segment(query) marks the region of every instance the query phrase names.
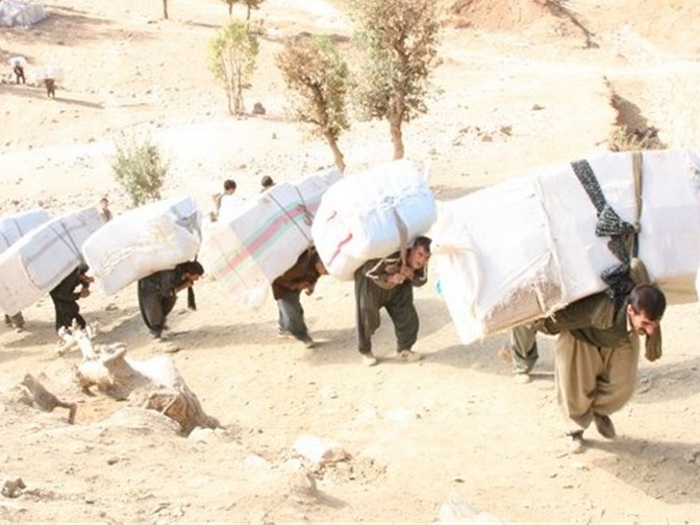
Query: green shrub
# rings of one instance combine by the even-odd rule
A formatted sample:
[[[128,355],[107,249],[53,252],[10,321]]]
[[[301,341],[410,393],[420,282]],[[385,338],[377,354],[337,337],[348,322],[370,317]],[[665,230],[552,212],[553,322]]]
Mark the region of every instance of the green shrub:
[[[160,192],[167,174],[168,166],[163,159],[158,147],[154,144],[148,138],[139,143],[133,137],[129,140],[116,145],[116,153],[113,159],[112,168],[116,179],[124,188],[131,198],[132,204],[136,207],[151,201],[160,200],[161,196]]]

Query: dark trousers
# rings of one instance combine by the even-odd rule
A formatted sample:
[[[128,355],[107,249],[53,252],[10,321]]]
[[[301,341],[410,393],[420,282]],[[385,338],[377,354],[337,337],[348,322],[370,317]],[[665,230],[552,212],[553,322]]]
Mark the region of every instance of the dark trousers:
[[[419,327],[419,318],[413,302],[413,286],[409,283],[405,283],[388,290],[379,287],[359,271],[355,275],[355,291],[356,313],[357,339],[359,352],[363,354],[370,354],[372,350],[371,337],[380,325],[380,308],[385,307],[394,325],[397,344],[397,351],[404,350],[410,350],[416,341]]]
[[[55,327],[57,331],[62,327],[71,328],[74,318],[80,328],[85,329],[86,325],[85,319],[80,315],[78,301],[68,301],[52,298],[53,300],[55,311]]]
[[[51,79],[45,79],[45,84],[47,92],[47,97],[51,97],[55,98],[55,80]]]
[[[308,337],[308,329],[305,323],[304,316],[304,311],[300,301],[301,290],[287,290],[284,294],[277,302],[279,315],[278,320],[278,330],[281,332],[288,332],[298,339],[304,339]]]
[[[178,297],[175,295],[164,297],[157,292],[145,292],[139,286],[138,298],[139,306],[143,321],[149,329],[153,336],[160,337],[165,325],[167,316],[172,310]]]

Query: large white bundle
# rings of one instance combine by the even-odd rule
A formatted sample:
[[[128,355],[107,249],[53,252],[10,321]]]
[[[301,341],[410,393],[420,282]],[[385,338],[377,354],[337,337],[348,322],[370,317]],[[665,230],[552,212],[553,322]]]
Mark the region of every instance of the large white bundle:
[[[43,4],[36,2],[25,0],[0,0],[0,26],[18,26],[27,27],[36,23],[44,19],[47,15]]]
[[[82,249],[85,260],[96,280],[107,295],[112,295],[130,284],[155,272],[172,268],[178,264],[193,259],[197,255],[201,242],[201,218],[194,198],[187,196],[174,198],[153,203],[125,212],[108,222],[85,242]]]
[[[440,205],[437,223],[430,234],[433,238],[433,266],[438,274],[441,290],[461,340],[466,344],[503,329],[550,314],[571,302],[607,288],[600,276],[603,271],[620,263],[607,247],[609,237],[596,237],[597,211],[568,163],[546,168]],[[691,153],[680,151],[650,151],[643,154],[642,208],[640,220],[639,257],[646,266],[652,279],[660,285],[672,303],[695,301],[693,284],[700,259],[700,202],[696,188],[700,163]],[[633,224],[636,219],[632,159],[630,153],[607,153],[588,159],[607,202],[623,220]]]
[[[89,208],[52,219],[32,229],[0,255],[0,310],[12,315],[32,304],[56,286],[80,264],[83,260],[80,250],[85,240],[103,225],[96,208]]]
[[[334,171],[325,175],[311,175],[294,184],[280,183],[251,200],[247,201],[238,212],[231,217],[214,223],[205,233],[202,247],[201,260],[207,272],[216,279],[224,282],[232,294],[247,304],[258,305],[264,299],[272,281],[294,265],[299,256],[312,242],[311,225],[324,193],[343,176],[338,172]]]
[[[312,228],[313,240],[320,255],[330,274],[342,280],[352,279],[355,270],[369,259],[386,256],[399,249],[402,241],[401,228],[405,225],[407,241],[426,232],[436,219],[436,206],[433,194],[427,185],[424,175],[415,170],[410,162],[402,160],[380,165],[361,173],[347,176],[324,195]]]
[[[42,208],[35,209],[0,218],[0,254],[20,239],[25,234],[37,226],[51,219],[51,214],[46,210]]]

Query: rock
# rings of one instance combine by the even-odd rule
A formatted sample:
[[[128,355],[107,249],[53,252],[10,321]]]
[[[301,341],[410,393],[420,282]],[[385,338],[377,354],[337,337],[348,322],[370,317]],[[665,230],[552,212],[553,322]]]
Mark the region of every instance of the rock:
[[[292,447],[294,451],[315,465],[321,465],[343,461],[350,458],[350,454],[341,448],[338,443],[324,440],[315,436],[307,435],[302,435],[297,438]]]
[[[264,106],[260,102],[256,102],[253,107],[252,112],[253,115],[262,115],[266,114],[266,110]]]
[[[2,495],[9,498],[15,498],[21,495],[22,490],[26,488],[25,484],[21,478],[17,478],[14,480],[6,480],[1,491]]]

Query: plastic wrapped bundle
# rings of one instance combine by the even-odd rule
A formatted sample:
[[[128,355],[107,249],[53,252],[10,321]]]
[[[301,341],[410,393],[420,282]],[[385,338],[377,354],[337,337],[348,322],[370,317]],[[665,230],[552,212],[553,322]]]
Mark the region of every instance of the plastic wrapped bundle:
[[[85,260],[99,285],[107,295],[113,295],[130,284],[157,271],[174,268],[178,264],[195,258],[201,245],[201,218],[194,198],[188,196],[174,198],[149,204],[126,212],[108,222],[85,242],[82,249]]]
[[[82,210],[57,217],[45,222],[34,228],[0,254],[0,310],[12,315],[35,302],[52,289],[84,261],[80,250],[87,238],[99,229],[103,224],[95,207]]]
[[[313,239],[320,256],[331,275],[343,280],[351,280],[356,269],[369,259],[387,256],[400,248],[403,236],[407,241],[426,232],[436,219],[436,206],[434,197],[426,182],[424,175],[415,170],[410,162],[402,160],[380,165],[363,172],[347,176],[324,195],[312,228]]]
[[[343,177],[339,172],[334,171],[324,175],[311,175],[296,183],[279,183],[244,204],[237,212],[213,224],[205,233],[200,260],[209,274],[226,285],[230,293],[245,303],[257,306],[263,301],[273,280],[294,265],[300,254],[312,243],[311,226],[324,193]]]
[[[35,209],[0,218],[0,254],[21,238],[25,234],[34,228],[46,222],[51,219],[51,214],[46,210],[42,208]]]
[[[466,344],[507,328],[548,315],[576,300],[606,289],[608,285],[601,278],[602,273],[621,263],[608,247],[609,236],[597,236],[598,212],[569,163],[545,168],[440,205],[438,219],[430,234],[434,240],[432,266],[437,272],[442,293],[462,342]],[[641,212],[639,216],[638,257],[645,264],[651,279],[663,289],[670,303],[691,302],[697,300],[693,284],[700,260],[700,202],[695,186],[700,172],[697,157],[685,151],[646,151],[642,157]],[[621,219],[632,226],[638,221],[631,153],[606,153],[587,159],[605,200]]]

